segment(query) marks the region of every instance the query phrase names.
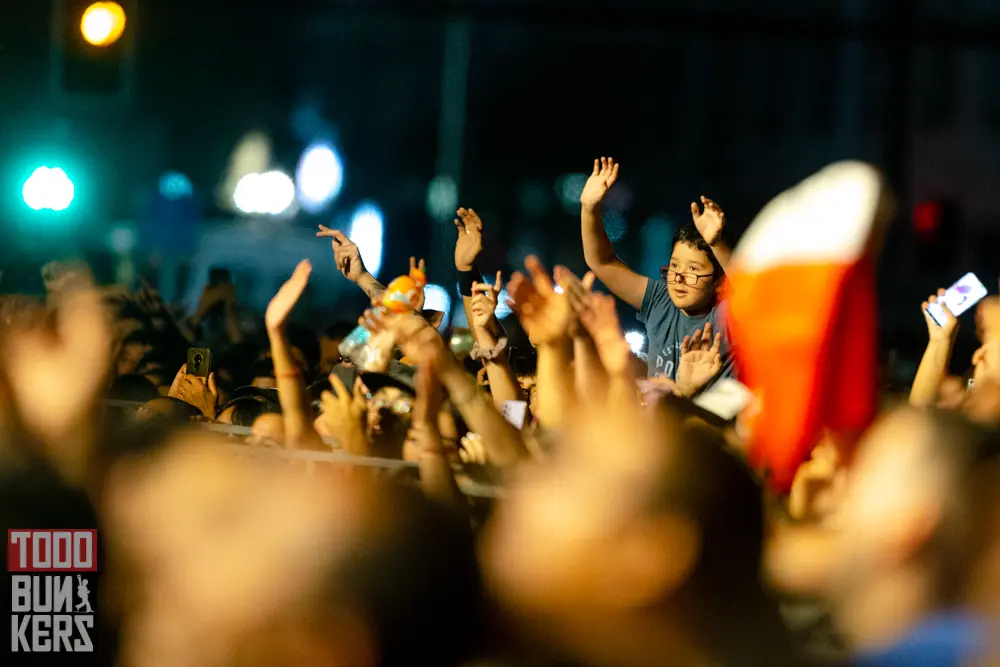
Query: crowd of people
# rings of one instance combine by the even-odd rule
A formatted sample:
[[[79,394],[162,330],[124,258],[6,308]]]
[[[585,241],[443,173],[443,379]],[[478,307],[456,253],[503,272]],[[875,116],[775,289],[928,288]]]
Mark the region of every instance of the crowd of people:
[[[441,330],[441,314],[421,308],[420,261],[410,260],[415,310],[393,306],[346,234],[321,226],[339,272],[368,296],[372,308],[307,328],[290,319],[309,282],[312,265],[303,260],[269,303],[259,333],[241,327],[234,285],[220,271],[205,289],[196,312],[185,317],[164,304],[153,287],[96,286],[86,266],[64,262],[45,267],[46,298],[5,297],[0,340],[1,507],[7,528],[98,528],[102,559],[92,586],[99,625],[91,664],[127,667],[507,665],[754,667],[813,665],[988,667],[1000,663],[1000,299],[987,297],[974,312],[980,346],[963,376],[949,376],[957,319],[934,322],[926,309],[944,293],[914,299],[913,323],[928,330],[928,345],[908,395],[878,390],[874,326],[864,318],[872,286],[865,280],[890,213],[884,184],[865,164],[834,165],[776,198],[731,248],[723,209],[706,196],[691,204],[691,222],[678,230],[658,278],[642,276],[621,262],[603,227],[602,202],[620,174],[614,159],[597,159],[581,196],[582,252],[590,271],[582,277],[529,256],[509,280],[480,271],[484,222],[471,208],[457,210],[454,259],[468,330]],[[615,297],[634,308],[646,328],[647,350],[634,354],[623,333]],[[503,289],[530,346],[514,345],[495,313]],[[360,325],[365,330],[366,363],[340,355]],[[470,481],[496,489],[489,499],[464,493]],[[346,462],[303,455],[338,452],[356,457]],[[49,654],[68,666],[84,658]],[[39,658],[21,652],[10,665]]]

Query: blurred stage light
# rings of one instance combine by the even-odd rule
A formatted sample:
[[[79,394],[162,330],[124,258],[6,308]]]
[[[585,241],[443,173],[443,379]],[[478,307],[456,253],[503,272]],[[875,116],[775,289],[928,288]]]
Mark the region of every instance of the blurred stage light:
[[[603,216],[604,227],[607,235],[610,241],[616,242],[622,239],[626,234],[628,227],[627,222],[622,214],[617,211],[606,211]]]
[[[306,211],[312,213],[319,212],[340,194],[343,183],[343,163],[333,147],[327,144],[313,144],[304,151],[297,166],[296,179],[298,201]]]
[[[631,350],[635,354],[640,354],[645,344],[645,335],[638,331],[630,331],[625,334],[625,338]]]
[[[124,32],[126,21],[126,16],[122,7],[114,2],[97,2],[88,7],[83,14],[80,26],[81,32],[85,40],[94,46],[103,47],[109,46],[118,40]]]
[[[268,215],[279,215],[286,212],[291,207],[295,197],[295,187],[290,177],[279,171],[271,171],[261,174],[249,174],[241,178],[234,191],[233,202],[240,211],[247,214]]]
[[[566,175],[560,178],[556,183],[554,188],[562,206],[567,213],[574,214],[578,214],[580,207],[580,197],[587,180],[587,175],[580,173]]]
[[[363,262],[368,271],[374,276],[378,276],[381,265],[383,249],[383,230],[384,224],[381,210],[374,203],[366,202],[358,206],[353,215],[348,237],[357,245]]]
[[[67,209],[73,201],[75,194],[75,189],[72,182],[61,168],[38,167],[25,182],[22,189],[22,194],[25,204],[34,210],[43,210],[62,211]]]
[[[455,214],[458,206],[458,186],[454,179],[448,176],[438,176],[433,179],[428,187],[426,204],[428,213],[434,221],[450,221]]]
[[[109,236],[109,244],[114,251],[118,254],[123,255],[130,253],[135,247],[137,240],[137,234],[133,227],[126,225],[120,225],[112,230]]]
[[[162,197],[168,200],[176,201],[193,195],[193,188],[191,182],[184,174],[177,172],[167,172],[160,178],[159,185],[159,192]]]
[[[429,284],[424,287],[425,302],[424,305],[424,310],[432,310],[445,313],[440,326],[441,329],[447,328],[450,319],[451,309],[451,296],[445,288],[439,285],[433,284]]]

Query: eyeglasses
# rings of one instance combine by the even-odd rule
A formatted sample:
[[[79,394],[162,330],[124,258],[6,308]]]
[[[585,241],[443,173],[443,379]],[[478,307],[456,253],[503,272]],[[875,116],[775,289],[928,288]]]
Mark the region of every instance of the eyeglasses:
[[[660,274],[662,279],[669,283],[672,282],[688,286],[695,286],[700,279],[713,277],[715,274],[704,274],[684,273],[676,271],[668,267],[661,267]]]

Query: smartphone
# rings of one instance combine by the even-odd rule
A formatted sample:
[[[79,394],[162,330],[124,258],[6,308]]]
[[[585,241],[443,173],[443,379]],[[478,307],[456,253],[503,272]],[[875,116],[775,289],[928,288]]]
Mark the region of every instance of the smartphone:
[[[946,290],[945,295],[929,305],[926,311],[935,322],[940,326],[944,325],[946,318],[940,303],[944,303],[956,318],[971,308],[988,294],[988,290],[974,273],[969,272]]]
[[[731,378],[723,378],[692,400],[694,404],[728,422],[736,418],[738,414],[753,401],[753,394],[747,387],[738,381]]]
[[[211,350],[207,348],[189,348],[188,352],[186,373],[192,375],[207,378],[210,372],[212,359]]]
[[[223,284],[227,284],[232,282],[232,277],[230,272],[228,269],[215,267],[209,270],[209,282],[212,286]]]
[[[527,410],[528,404],[524,401],[518,401],[506,400],[503,405],[502,413],[505,419],[512,425],[519,430],[523,429],[527,414]]]

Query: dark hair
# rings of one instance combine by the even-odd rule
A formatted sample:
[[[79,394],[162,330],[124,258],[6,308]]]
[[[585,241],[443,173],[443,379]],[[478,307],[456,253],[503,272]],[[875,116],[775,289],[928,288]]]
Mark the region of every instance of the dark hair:
[[[219,408],[216,415],[220,415],[229,408],[233,409],[231,424],[235,426],[243,426],[250,427],[258,417],[264,414],[281,414],[280,406],[276,405],[257,396],[244,396],[230,401]]]
[[[202,416],[201,411],[196,407],[178,398],[170,397],[158,397],[146,402],[145,406],[151,403],[159,403],[164,406],[169,406],[167,410],[162,412],[158,412],[151,418],[154,420],[164,420],[179,423],[187,423],[194,419]]]
[[[249,373],[251,380],[258,377],[274,377],[275,375],[273,360],[269,358],[266,358],[258,361],[250,366]]]
[[[309,368],[307,369],[311,372],[318,366],[320,359],[320,350],[319,339],[313,331],[303,326],[293,322],[288,324],[286,328],[286,335],[290,345],[301,350],[305,358]]]
[[[152,339],[149,333],[144,329],[139,329],[128,334],[124,339],[122,345],[136,344],[139,345],[152,345]]]
[[[157,387],[144,375],[136,374],[128,374],[117,377],[113,382],[108,392],[108,398],[114,400],[145,402],[158,398],[159,394]]]
[[[705,241],[701,234],[693,223],[689,223],[680,227],[675,234],[673,240],[671,247],[671,251],[679,242],[693,247],[706,254],[711,263],[713,271],[713,278],[720,278],[724,272],[714,253],[710,247]]]
[[[323,336],[330,339],[341,339],[345,338],[356,328],[357,324],[347,321],[340,321],[329,326],[323,331]]]
[[[533,348],[529,346],[525,347],[510,347],[508,354],[508,360],[512,370],[516,376],[535,375],[537,371],[537,357]]]
[[[416,663],[446,667],[462,664],[479,646],[481,639],[482,585],[472,530],[462,518],[428,499],[416,490],[394,485],[386,485],[379,492],[378,520],[370,522],[371,530],[347,555],[331,563],[326,591],[333,606],[346,603],[361,613],[371,623],[377,645],[379,667],[405,667]],[[447,627],[448,641],[441,641],[440,631]]]

